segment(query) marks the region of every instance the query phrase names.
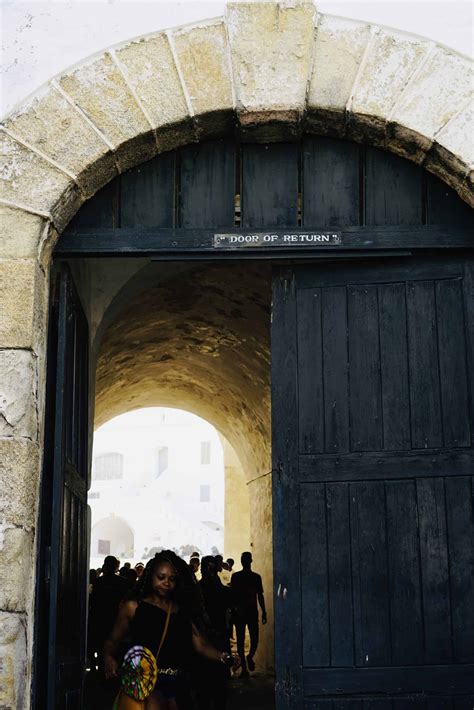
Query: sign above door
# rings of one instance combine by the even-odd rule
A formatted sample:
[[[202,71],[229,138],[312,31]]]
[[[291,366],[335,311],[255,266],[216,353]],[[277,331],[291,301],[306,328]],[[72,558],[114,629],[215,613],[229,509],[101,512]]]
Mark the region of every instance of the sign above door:
[[[218,233],[214,234],[213,247],[217,249],[229,249],[255,247],[282,247],[289,248],[301,246],[336,245],[334,246],[342,245],[342,236],[340,232],[322,231],[324,232],[308,232],[293,231],[289,232],[260,232],[238,233]]]

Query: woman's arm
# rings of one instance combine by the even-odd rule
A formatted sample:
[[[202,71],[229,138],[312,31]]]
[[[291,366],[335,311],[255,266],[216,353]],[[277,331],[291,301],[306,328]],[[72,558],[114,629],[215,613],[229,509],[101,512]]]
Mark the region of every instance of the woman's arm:
[[[111,633],[105,642],[103,651],[104,661],[104,669],[105,677],[109,679],[118,675],[118,664],[116,657],[119,645],[129,631],[130,623],[135,613],[137,606],[137,602],[130,601],[123,604],[119,609],[116,621]]]
[[[192,642],[194,650],[203,657],[213,661],[222,662],[236,670],[240,665],[240,660],[238,656],[232,656],[229,654],[221,651],[217,649],[203,637],[193,624]],[[232,664],[228,662],[232,660]]]

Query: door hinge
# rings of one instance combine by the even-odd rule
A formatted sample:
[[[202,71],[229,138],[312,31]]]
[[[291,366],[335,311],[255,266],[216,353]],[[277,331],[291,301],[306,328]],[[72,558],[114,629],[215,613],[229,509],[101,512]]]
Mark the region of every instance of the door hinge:
[[[45,556],[44,561],[44,583],[49,584],[51,577],[51,546],[46,546],[44,554]]]

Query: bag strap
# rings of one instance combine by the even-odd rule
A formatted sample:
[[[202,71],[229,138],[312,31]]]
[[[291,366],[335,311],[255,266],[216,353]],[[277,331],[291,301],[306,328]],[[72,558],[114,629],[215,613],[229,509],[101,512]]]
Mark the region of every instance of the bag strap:
[[[156,661],[162,648],[168,629],[170,621],[171,613],[171,603],[169,603],[164,629],[162,635],[158,649],[155,655]]]

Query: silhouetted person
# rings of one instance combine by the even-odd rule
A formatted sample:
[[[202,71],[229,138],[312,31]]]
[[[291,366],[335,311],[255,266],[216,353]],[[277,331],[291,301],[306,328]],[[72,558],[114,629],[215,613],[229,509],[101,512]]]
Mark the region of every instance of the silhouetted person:
[[[90,605],[88,631],[89,648],[91,657],[96,651],[98,660],[98,666],[102,669],[102,651],[105,640],[111,631],[115,622],[119,606],[129,591],[129,582],[117,574],[120,562],[113,556],[107,556],[102,567],[102,574],[95,582],[90,597]]]
[[[231,588],[234,606],[234,622],[236,627],[237,641],[237,649],[241,660],[242,672],[240,677],[249,677],[248,669],[255,670],[254,656],[258,647],[259,635],[259,625],[257,599],[262,612],[262,624],[266,624],[267,620],[261,576],[251,571],[252,557],[251,552],[244,552],[241,557],[242,571],[233,573],[231,580]],[[246,660],[244,647],[246,626],[248,627],[250,638],[250,649]]]
[[[189,562],[188,564],[190,568],[193,579],[196,583],[198,582],[197,578],[197,574],[199,570],[200,565],[200,561],[198,557],[191,557]]]
[[[137,578],[140,578],[142,575],[144,571],[144,567],[143,563],[137,563],[135,566],[135,571],[137,575]]]
[[[220,650],[230,654],[230,645],[227,630],[227,612],[231,604],[230,590],[223,585],[218,577],[215,558],[211,556],[204,556],[201,562],[201,570],[202,578],[198,584],[200,589],[208,623],[207,634],[212,644]],[[197,693],[197,702],[199,710],[223,710],[226,706],[228,681],[230,676],[229,668],[222,664],[218,666],[200,657],[197,662],[197,675],[196,679]]]

